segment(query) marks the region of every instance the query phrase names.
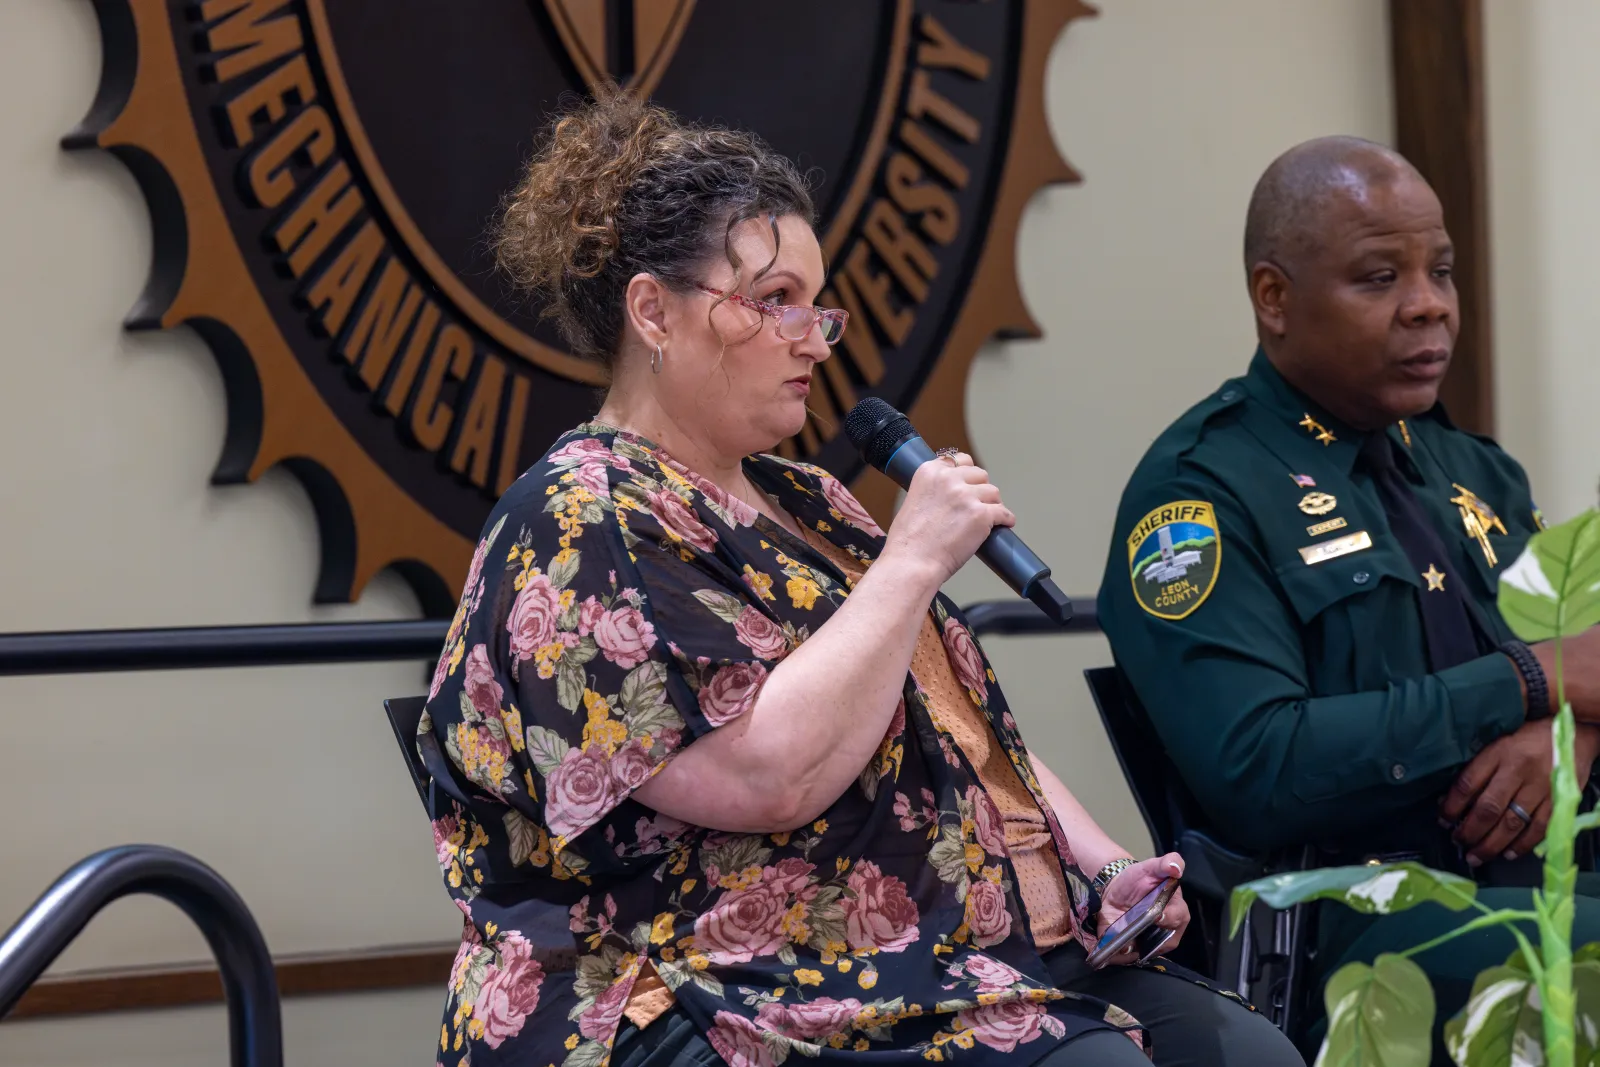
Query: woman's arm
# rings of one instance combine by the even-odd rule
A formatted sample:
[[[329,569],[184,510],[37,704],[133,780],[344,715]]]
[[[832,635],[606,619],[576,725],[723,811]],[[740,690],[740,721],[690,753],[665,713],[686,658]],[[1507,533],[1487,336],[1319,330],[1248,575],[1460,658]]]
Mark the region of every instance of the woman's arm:
[[[1037,756],[1029,753],[1031,762],[1046,798],[1057,817],[1068,840],[1080,870],[1092,880],[1109,861],[1132,856],[1130,852],[1113,841],[1082,806],[1066,786]]]
[[[984,472],[963,455],[955,463],[932,461],[919,470],[891,530],[884,550],[836,613],[770,673],[750,712],[690,744],[634,794],[642,804],[692,825],[733,832],[779,832],[803,826],[827,810],[857,778],[880,745],[899,702],[922,619],[940,585],[969,558],[993,527],[1015,521]]]

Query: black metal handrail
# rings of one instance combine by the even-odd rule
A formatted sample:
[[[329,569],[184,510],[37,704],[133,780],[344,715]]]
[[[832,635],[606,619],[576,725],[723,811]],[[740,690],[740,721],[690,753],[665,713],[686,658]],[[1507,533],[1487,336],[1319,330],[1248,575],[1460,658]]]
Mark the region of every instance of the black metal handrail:
[[[249,667],[435,659],[448,632],[448,620],[424,620],[78,631],[0,634],[0,676],[235,667]],[[976,602],[963,610],[978,636],[1097,632],[1094,600],[1074,598],[1072,619],[1064,628],[1050,620],[1030,602],[1018,599]]]
[[[230,1061],[233,1067],[282,1067],[282,1036],[279,997],[273,963],[262,934],[240,897],[215,871],[188,854],[162,846],[132,845],[109,848],[85,859],[63,874],[0,940],[0,1018],[4,1017],[57,957],[100,911],[119,898],[137,893],[159,896],[181,908],[202,931],[217,961],[229,1013]]]

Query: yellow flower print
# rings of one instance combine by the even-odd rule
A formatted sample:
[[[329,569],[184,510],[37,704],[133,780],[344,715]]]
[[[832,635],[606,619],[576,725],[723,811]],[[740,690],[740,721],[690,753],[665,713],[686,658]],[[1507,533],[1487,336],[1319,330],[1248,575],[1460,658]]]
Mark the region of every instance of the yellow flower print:
[[[820,819],[813,823],[812,829],[819,834],[825,834],[828,829],[828,824],[826,820]]]
[[[579,1035],[576,1033],[569,1035],[563,1046],[570,1051],[575,1049],[579,1042]]]
[[[564,612],[570,609],[575,602],[576,591],[571,589],[567,589],[560,592],[558,598],[559,607]],[[573,551],[570,549],[565,549],[562,555]]]
[[[848,1042],[848,1038],[844,1033],[840,1032],[832,1035],[826,1040],[829,1046],[835,1049],[843,1049]]]
[[[838,970],[842,973],[849,973],[853,965],[853,961],[847,958],[837,960]]]
[[[796,943],[803,944],[809,941],[811,934],[810,928],[806,921],[809,911],[805,902],[797,902],[788,909],[783,919],[781,926],[790,940]]]
[[[546,492],[547,497],[553,494],[558,491],[558,485],[553,484],[547,487]]]
[[[865,1038],[859,1038],[854,1045],[854,1050],[858,1052],[868,1051],[870,1048],[870,1042]]]
[[[785,847],[789,842],[791,833],[787,831],[770,835],[770,839],[776,847]]]
[[[963,1049],[970,1049],[974,1047],[975,1035],[971,1030],[965,1030],[952,1037],[952,1043],[957,1047]]]
[[[570,548],[563,548],[552,557],[551,561],[551,565],[567,563],[577,555],[577,551]]]
[[[464,640],[459,640],[452,650],[448,674],[452,676],[463,659],[465,652],[465,644]]]
[[[686,958],[693,969],[697,971],[705,971],[709,966],[711,961],[706,954],[697,950],[691,950],[688,954]]]
[[[863,969],[858,978],[858,985],[864,990],[869,990],[875,987],[878,979],[878,972],[874,969]]]
[[[548,679],[554,676],[556,665],[565,650],[565,645],[559,642],[555,642],[536,649],[534,658],[537,666],[537,676],[541,679]]]
[[[523,752],[525,745],[519,708],[512,704],[501,711],[501,716],[507,735],[507,740],[514,752]]]
[[[816,529],[820,532],[829,532],[833,529],[832,525],[819,519],[816,524]]]
[[[771,591],[773,581],[771,576],[763,573],[756,572],[749,564],[744,564],[744,581],[759,598],[770,601],[775,601],[776,597]]]
[[[1003,871],[998,865],[986,866],[982,868],[981,874],[984,879],[995,884],[999,884],[1003,876]]]
[[[1027,990],[1025,994],[1026,999],[1033,1002],[1047,1002],[1051,997],[1049,990],[1036,988]]]
[[[663,945],[672,939],[675,922],[674,916],[670,913],[664,912],[655,917],[650,936],[651,943],[657,945]]]
[[[811,610],[821,590],[815,580],[808,576],[794,576],[789,579],[786,585],[786,590],[791,599],[793,607],[798,609]]]
[[[762,876],[763,870],[761,866],[756,865],[748,867],[741,871],[723,876],[719,883],[719,887],[730,890],[742,890],[754,885]]]
[[[448,1027],[441,1023],[441,1035],[440,1048],[442,1052],[448,1050]]]
[[[972,842],[968,842],[965,846],[965,855],[966,865],[970,871],[975,873],[979,870],[986,855],[982,847]]]
[[[839,958],[836,952],[830,948],[826,948],[820,954],[820,962],[825,965],[833,965]]]
[[[690,878],[685,880],[682,884],[680,892],[686,894],[692,891],[697,884],[697,879]]]
[[[801,985],[810,986],[817,986],[821,984],[823,977],[821,972],[813,969],[798,969],[792,973],[795,981]]]
[[[985,1006],[997,1003],[1002,999],[1002,994],[993,992],[988,993],[979,993],[977,998],[980,1006]]]
[[[676,959],[677,951],[673,946],[664,946],[661,951],[661,959],[665,962],[672,962]]]

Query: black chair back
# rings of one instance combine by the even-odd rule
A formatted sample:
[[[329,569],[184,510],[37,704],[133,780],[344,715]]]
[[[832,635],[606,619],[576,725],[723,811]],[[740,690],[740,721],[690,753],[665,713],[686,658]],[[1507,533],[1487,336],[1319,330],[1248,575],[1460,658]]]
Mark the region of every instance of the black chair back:
[[[1179,830],[1169,798],[1171,787],[1182,788],[1177,772],[1148,722],[1145,712],[1119,668],[1111,666],[1085,670],[1085,676],[1108,738],[1152,839],[1158,849],[1163,852],[1176,850]]]
[[[426,806],[430,777],[417,745],[417,733],[426,703],[426,696],[403,697],[384,700],[385,712],[402,752],[407,768],[420,799]]]

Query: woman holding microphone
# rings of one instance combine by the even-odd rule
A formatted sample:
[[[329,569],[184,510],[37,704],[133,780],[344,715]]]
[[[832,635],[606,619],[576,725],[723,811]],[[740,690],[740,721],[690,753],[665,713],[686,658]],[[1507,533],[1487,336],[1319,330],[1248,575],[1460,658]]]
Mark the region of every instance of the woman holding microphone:
[[[611,383],[597,418],[569,432],[507,492],[486,524],[434,683],[418,740],[435,783],[430,795],[439,862],[466,923],[440,1039],[440,1064],[624,1067],[724,1061],[736,1067],[774,1067],[793,1056],[897,1063],[1128,1064],[1300,1064],[1299,1057],[1266,1019],[1177,973],[1136,966],[1133,949],[1096,971],[1085,960],[1100,931],[1163,880],[1183,873],[1175,854],[1135,864],[1026,748],[983,655],[939,588],[1011,514],[972,458],[957,453],[923,465],[887,535],[825,470],[765,454],[803,425],[810,378],[848,325],[845,312],[813,307],[825,277],[808,189],[793,165],[749,133],[688,125],[614,92],[559,119],[508,201],[497,242],[501,264],[522,287],[545,298],[576,352],[605,363]],[[523,930],[551,902],[567,907],[578,961],[573,973],[544,973]],[[1178,894],[1160,921],[1179,938],[1189,916]]]

